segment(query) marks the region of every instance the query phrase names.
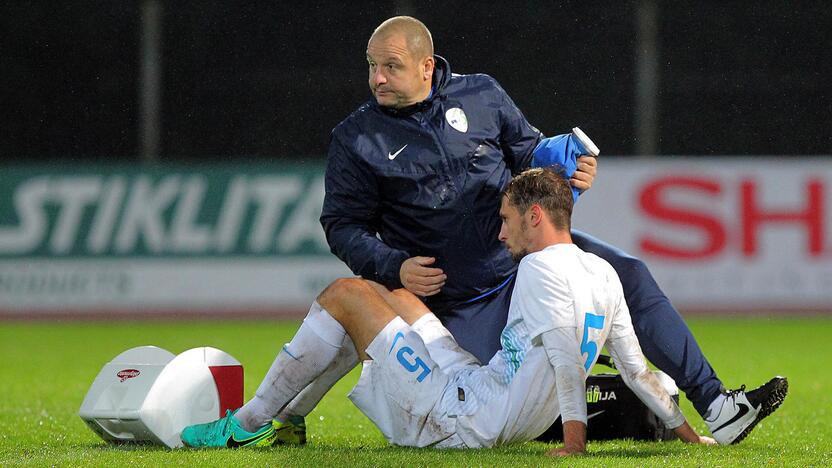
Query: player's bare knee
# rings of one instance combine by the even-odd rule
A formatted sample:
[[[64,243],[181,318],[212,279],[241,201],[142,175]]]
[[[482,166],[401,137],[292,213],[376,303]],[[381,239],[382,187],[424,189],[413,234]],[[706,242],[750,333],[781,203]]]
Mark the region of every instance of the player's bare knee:
[[[400,288],[390,292],[394,299],[401,304],[406,305],[413,308],[424,308],[427,312],[427,308],[421,300],[415,295],[411,292],[404,288]]]
[[[386,300],[391,292],[386,286],[370,280],[364,280],[366,284],[370,287]]]
[[[350,279],[346,278],[338,278],[328,285],[316,298],[317,302],[325,309],[335,308],[348,286]]]
[[[363,279],[357,278],[339,278],[334,281],[322,291],[317,298],[317,302],[325,309],[331,313],[338,313],[344,308],[343,306],[346,302],[366,294],[368,290],[373,290]]]

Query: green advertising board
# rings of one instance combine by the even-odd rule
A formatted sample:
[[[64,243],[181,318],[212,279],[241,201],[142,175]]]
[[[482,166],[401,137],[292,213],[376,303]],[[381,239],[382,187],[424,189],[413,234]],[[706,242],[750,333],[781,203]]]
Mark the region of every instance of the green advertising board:
[[[104,307],[108,310],[154,308],[227,307],[246,307],[250,302],[258,307],[301,306],[332,278],[350,273],[331,255],[318,220],[323,199],[323,165],[232,165],[184,166],[21,166],[4,168],[0,180],[0,312]],[[158,289],[161,280],[171,280],[179,284],[178,293]],[[284,276],[293,278],[282,286],[278,280]],[[251,282],[270,291],[252,290]],[[259,268],[265,277],[254,277]]]

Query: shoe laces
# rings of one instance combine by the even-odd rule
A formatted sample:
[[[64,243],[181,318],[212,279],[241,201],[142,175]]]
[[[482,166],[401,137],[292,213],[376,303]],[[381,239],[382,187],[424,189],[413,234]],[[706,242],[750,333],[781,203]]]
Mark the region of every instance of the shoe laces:
[[[219,435],[223,435],[227,433],[228,426],[231,424],[231,417],[232,413],[231,410],[226,410],[226,415],[223,419],[222,417],[221,424],[218,420],[218,424],[215,426]]]
[[[746,385],[744,383],[740,388],[732,390],[727,391],[726,394],[729,397],[735,397],[741,393],[745,392]]]

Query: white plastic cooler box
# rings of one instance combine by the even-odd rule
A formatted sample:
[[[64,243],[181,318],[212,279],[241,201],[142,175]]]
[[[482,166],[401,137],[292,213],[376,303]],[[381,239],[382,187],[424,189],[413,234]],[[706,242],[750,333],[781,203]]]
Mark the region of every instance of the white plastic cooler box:
[[[79,415],[89,427],[106,441],[113,443],[128,442],[162,444],[172,448],[182,446],[179,433],[188,425],[210,422],[224,416],[226,411],[239,408],[243,402],[243,368],[239,361],[219,349],[208,347],[190,349],[178,355],[154,346],[142,346],[125,351],[106,364],[95,379],[80,408]]]

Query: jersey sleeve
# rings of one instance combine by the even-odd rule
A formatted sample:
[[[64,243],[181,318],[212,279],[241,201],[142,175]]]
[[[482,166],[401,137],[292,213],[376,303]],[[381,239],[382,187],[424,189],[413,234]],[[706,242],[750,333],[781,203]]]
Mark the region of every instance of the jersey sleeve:
[[[623,294],[623,289],[619,277],[611,265],[608,269],[607,279],[612,296],[613,308],[614,313],[609,335],[610,339],[628,336],[635,335],[629,310]]]
[[[574,316],[574,302],[567,283],[565,273],[550,265],[532,253],[521,261],[518,272],[510,307],[515,308],[522,316],[533,342],[537,342],[541,334],[552,329],[569,327],[574,328],[576,324]]]
[[[567,328],[559,328],[546,331],[540,336],[550,362],[555,371],[556,381],[556,392],[558,400],[558,404],[563,422],[570,421],[579,421],[587,424],[586,389],[586,372],[583,365],[578,343],[575,338],[576,327]]]
[[[333,132],[329,150],[325,179],[325,194],[320,221],[324,229],[327,241],[332,252],[345,263],[356,274],[364,278],[379,282],[390,288],[402,288],[399,273],[401,265],[409,256],[407,252],[390,247],[378,238],[378,211],[380,200],[377,183],[370,168],[362,166],[360,158],[352,154]]]

